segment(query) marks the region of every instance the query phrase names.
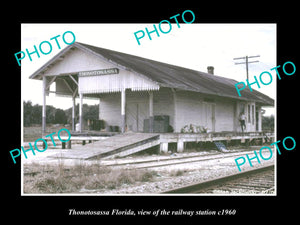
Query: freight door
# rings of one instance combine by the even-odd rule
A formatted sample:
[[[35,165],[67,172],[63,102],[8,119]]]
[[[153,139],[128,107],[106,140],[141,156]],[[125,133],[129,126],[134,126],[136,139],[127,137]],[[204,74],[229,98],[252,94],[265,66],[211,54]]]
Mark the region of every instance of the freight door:
[[[207,102],[203,103],[204,107],[204,126],[208,128],[210,131],[214,132],[215,130],[215,104],[213,103],[205,103]]]
[[[143,132],[143,130],[144,120],[148,118],[147,114],[148,116],[147,106],[145,103],[139,102],[131,102],[127,104],[126,105],[126,122],[129,130],[136,132]]]

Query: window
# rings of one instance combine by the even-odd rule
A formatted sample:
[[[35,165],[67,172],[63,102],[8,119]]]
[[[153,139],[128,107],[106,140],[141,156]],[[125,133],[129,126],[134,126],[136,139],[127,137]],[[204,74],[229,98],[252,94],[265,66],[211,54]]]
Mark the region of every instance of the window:
[[[239,112],[241,113],[245,113],[245,104],[244,103],[240,103],[239,106]]]

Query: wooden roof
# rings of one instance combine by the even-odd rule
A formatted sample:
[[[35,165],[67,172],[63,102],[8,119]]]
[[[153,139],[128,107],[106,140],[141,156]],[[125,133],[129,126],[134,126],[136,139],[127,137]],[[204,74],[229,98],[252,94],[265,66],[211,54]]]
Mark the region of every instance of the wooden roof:
[[[63,50],[32,75],[29,77],[32,79],[41,79],[43,71],[49,66],[62,57],[70,48],[75,47],[89,53],[97,56],[108,62],[113,64],[116,66],[148,78],[155,83],[162,87],[167,87],[197,92],[205,94],[232,98],[242,100],[253,101],[261,103],[263,105],[270,106],[274,106],[274,100],[266,95],[254,90],[250,92],[249,88],[245,88],[241,93],[243,96],[239,97],[234,85],[239,81],[190,69],[164,63],[136,56],[89,45],[77,42],[74,43]]]

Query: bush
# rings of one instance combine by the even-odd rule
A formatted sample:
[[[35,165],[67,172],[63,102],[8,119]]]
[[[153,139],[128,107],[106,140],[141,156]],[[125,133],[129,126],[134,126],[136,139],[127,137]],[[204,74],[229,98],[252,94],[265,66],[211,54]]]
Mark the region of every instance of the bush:
[[[199,126],[192,124],[188,125],[186,125],[181,129],[181,133],[207,133],[207,128],[203,126],[200,126],[199,124]]]

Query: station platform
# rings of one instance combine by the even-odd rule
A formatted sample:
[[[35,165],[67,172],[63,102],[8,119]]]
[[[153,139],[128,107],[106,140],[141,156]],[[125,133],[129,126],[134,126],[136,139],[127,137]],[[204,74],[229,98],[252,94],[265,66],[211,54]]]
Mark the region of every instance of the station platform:
[[[59,157],[63,158],[76,159],[85,159],[83,160],[91,159],[115,157],[117,156],[122,157],[141,151],[159,144],[159,134],[147,133],[126,133],[124,134],[120,134],[109,137],[103,140],[88,144],[80,146],[75,146],[71,149],[66,152],[59,154]],[[51,157],[57,157],[56,155]]]
[[[91,159],[116,157],[122,157],[136,153],[158,145],[160,146],[160,151],[165,153],[168,152],[168,143],[177,143],[177,152],[181,152],[184,151],[184,143],[189,142],[213,142],[222,141],[239,140],[243,143],[248,142],[254,139],[260,139],[262,144],[271,141],[274,137],[274,133],[270,132],[250,132],[246,133],[226,132],[218,132],[201,134],[195,133],[139,133],[129,132],[122,134],[116,134],[103,138],[104,137],[84,135],[78,136],[72,136],[70,140],[89,140],[89,143],[82,145],[78,145],[71,147],[72,146],[67,147],[69,150],[63,153],[59,154],[59,157],[73,159],[81,159],[86,160]],[[58,157],[57,155],[52,157]]]

